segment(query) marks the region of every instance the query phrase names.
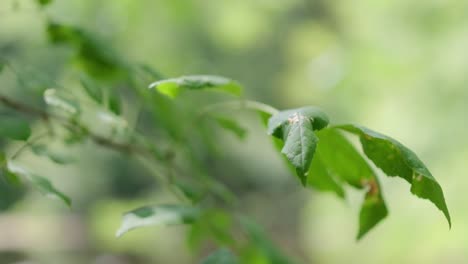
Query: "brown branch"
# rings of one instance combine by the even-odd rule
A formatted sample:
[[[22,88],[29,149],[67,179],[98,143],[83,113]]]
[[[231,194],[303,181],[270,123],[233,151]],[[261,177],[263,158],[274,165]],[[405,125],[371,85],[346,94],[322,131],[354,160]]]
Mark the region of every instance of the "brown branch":
[[[149,154],[155,154],[153,150],[145,147],[127,143],[117,142],[102,136],[94,133],[82,125],[77,124],[70,122],[63,117],[58,115],[54,115],[44,110],[37,108],[18,102],[7,97],[3,95],[0,95],[0,103],[9,108],[22,113],[38,117],[47,122],[52,119],[60,122],[64,126],[73,131],[78,132],[83,132],[95,143],[101,146],[113,149],[120,152],[130,153]]]

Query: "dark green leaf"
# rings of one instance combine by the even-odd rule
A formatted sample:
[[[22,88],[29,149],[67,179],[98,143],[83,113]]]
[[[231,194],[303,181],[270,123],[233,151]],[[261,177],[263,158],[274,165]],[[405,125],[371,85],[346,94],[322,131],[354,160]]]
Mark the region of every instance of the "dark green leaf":
[[[422,161],[418,158],[416,154],[397,141],[391,138],[361,126],[351,125],[338,126],[339,128],[358,135],[362,144],[364,152],[375,165],[381,169],[386,174],[390,176],[398,176],[408,181],[411,185],[411,192],[421,198],[430,200],[433,203],[443,212],[450,226],[451,222],[450,215],[445,200],[442,189]]]
[[[280,139],[285,143],[281,151],[295,168],[297,174],[301,180],[302,184],[306,186],[307,178],[307,173],[309,170],[318,141],[318,139],[313,130],[320,130],[328,125],[328,117],[320,109],[313,107],[305,107],[303,108],[288,110],[280,112],[269,119],[268,126],[268,134]]]
[[[238,96],[240,96],[242,92],[242,87],[236,82],[230,79],[218,76],[202,75],[195,75],[193,76],[184,76],[177,78],[163,80],[152,83],[149,87],[157,89],[161,93],[173,98],[177,97],[179,94],[185,90],[200,90],[205,89],[209,90],[220,91],[232,94]]]
[[[116,115],[120,115],[121,111],[121,103],[119,95],[113,91],[110,91],[108,104],[109,108],[109,110],[116,114]]]
[[[7,165],[8,170],[15,175],[19,175],[29,182],[44,195],[51,198],[56,198],[62,201],[69,206],[71,206],[71,199],[61,192],[56,189],[49,180],[41,176],[36,175],[32,173],[26,169],[13,163],[10,160]]]
[[[189,206],[177,205],[161,205],[157,206],[145,206],[129,212],[123,216],[122,224],[116,234],[117,238],[132,230],[138,228],[149,226],[166,225],[185,224],[192,223],[199,217],[200,211],[198,208]]]
[[[49,4],[53,1],[51,0],[37,0],[38,3],[42,6],[44,6]]]
[[[243,139],[244,139],[247,133],[247,130],[240,125],[234,120],[228,118],[222,117],[215,117],[215,119],[218,124],[218,125],[227,130],[230,131],[235,134],[238,138]]]
[[[236,256],[230,251],[227,249],[220,249],[213,253],[200,263],[203,264],[235,264],[239,263]]]
[[[25,121],[18,117],[8,117],[0,116],[0,137],[4,137],[16,140],[26,140],[30,137],[31,133],[31,130],[29,124]]]
[[[345,198],[345,193],[340,183],[335,180],[333,175],[328,169],[324,163],[319,153],[317,153],[314,157],[310,168],[308,177],[307,181],[307,185],[321,191],[329,191],[334,192],[338,197]]]
[[[319,172],[325,168],[330,178],[337,178],[358,189],[367,189],[367,190],[361,210],[359,221],[359,230],[357,238],[361,238],[376,225],[387,216],[387,209],[382,196],[382,192],[376,174],[366,161],[350,142],[337,129],[330,128],[319,131],[317,134],[320,140],[315,158],[311,168],[309,179],[313,179],[322,176],[325,172]],[[315,159],[320,160],[324,168],[314,168]],[[334,186],[332,182],[327,185],[330,189]],[[332,189],[339,195],[339,189]]]
[[[103,100],[103,93],[101,87],[94,81],[90,78],[84,75],[80,78],[80,79],[82,86],[89,97],[99,104],[102,104]]]

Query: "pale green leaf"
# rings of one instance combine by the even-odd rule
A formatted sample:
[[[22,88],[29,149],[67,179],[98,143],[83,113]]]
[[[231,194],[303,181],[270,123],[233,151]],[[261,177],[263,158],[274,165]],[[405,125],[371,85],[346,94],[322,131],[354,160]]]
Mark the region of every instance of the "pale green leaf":
[[[247,134],[247,130],[234,120],[224,117],[217,116],[219,117],[215,117],[215,119],[218,125],[226,130],[231,132],[235,135],[240,139],[244,139],[245,138]]]
[[[202,75],[195,75],[191,76],[184,76],[177,78],[168,79],[155,82],[150,85],[149,88],[155,88],[161,93],[173,98],[177,97],[180,93],[186,90],[202,90],[202,89],[218,91],[229,93],[238,96],[242,95],[242,87],[236,82],[230,79],[218,76]]]
[[[70,98],[67,94],[60,92],[55,89],[47,89],[44,93],[44,101],[50,106],[55,107],[55,108],[64,112],[71,115],[75,115],[79,114],[80,110],[78,103]]]
[[[121,226],[120,227],[116,234],[117,238],[134,229],[149,226],[167,225],[184,224],[192,223],[199,217],[200,211],[198,208],[190,206],[178,205],[160,205],[156,206],[147,206],[139,208],[124,214]]]

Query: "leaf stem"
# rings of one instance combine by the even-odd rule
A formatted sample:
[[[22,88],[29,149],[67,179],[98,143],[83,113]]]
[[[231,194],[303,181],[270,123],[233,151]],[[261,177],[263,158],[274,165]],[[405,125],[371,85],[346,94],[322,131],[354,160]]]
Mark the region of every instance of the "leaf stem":
[[[245,109],[263,112],[263,113],[267,113],[271,115],[275,115],[280,111],[275,108],[271,106],[257,101],[247,100],[242,100],[240,101],[232,101],[217,103],[209,105],[202,109],[201,113],[200,111],[200,116],[204,115],[207,113],[220,109],[230,108],[231,109]]]

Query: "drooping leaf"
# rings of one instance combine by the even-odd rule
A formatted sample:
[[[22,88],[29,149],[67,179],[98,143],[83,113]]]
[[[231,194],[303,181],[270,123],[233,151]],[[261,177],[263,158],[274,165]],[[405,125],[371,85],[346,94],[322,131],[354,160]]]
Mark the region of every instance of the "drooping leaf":
[[[321,191],[329,191],[334,192],[337,196],[341,198],[345,198],[345,193],[343,188],[340,182],[336,181],[333,174],[332,174],[324,163],[319,153],[316,153],[312,161],[307,180],[307,185]]]
[[[160,205],[156,206],[148,206],[142,207],[124,214],[121,226],[115,235],[119,237],[131,230],[138,228],[149,226],[166,225],[185,224],[192,223],[199,217],[200,209],[191,206],[177,205]]]
[[[313,107],[304,107],[280,112],[269,119],[268,126],[268,134],[280,139],[285,143],[281,151],[295,168],[297,174],[301,180],[302,184],[306,185],[308,172],[313,158],[318,141],[318,139],[313,130],[320,130],[328,125],[328,118],[324,112],[317,108]]]
[[[44,93],[44,100],[48,105],[56,108],[68,114],[72,115],[76,115],[80,113],[79,103],[72,99],[67,96],[67,94],[60,92],[55,89],[47,89]]]
[[[31,129],[28,123],[24,120],[18,117],[10,117],[0,116],[0,137],[4,137],[16,140],[21,140],[25,141],[26,140],[30,137],[31,133]]]
[[[177,97],[180,93],[186,90],[200,90],[204,89],[224,92],[232,94],[238,96],[240,96],[242,92],[242,87],[236,82],[230,79],[218,76],[202,75],[194,75],[192,76],[186,76],[158,81],[151,84],[148,88],[155,88],[161,93],[173,98]]]
[[[438,183],[424,164],[415,153],[394,139],[371,130],[364,127],[353,125],[345,125],[337,127],[359,136],[364,152],[370,160],[386,174],[389,176],[398,176],[408,181],[411,185],[411,192],[421,198],[430,200],[433,204],[443,212],[450,226],[451,226],[451,220],[442,189]]]
[[[218,125],[223,128],[231,132],[236,135],[239,139],[244,139],[247,134],[247,130],[234,120],[224,117],[223,117],[217,116],[219,117],[215,117],[215,119]]]
[[[224,248],[216,251],[209,256],[204,260],[200,263],[203,264],[237,264],[239,263],[236,256],[229,250]]]
[[[27,181],[40,192],[44,195],[51,198],[55,198],[63,201],[66,205],[71,206],[71,199],[67,196],[55,188],[49,180],[43,177],[30,172],[29,170],[16,164],[11,161],[7,161],[7,167],[10,172],[14,174],[23,177]]]
[[[103,92],[101,87],[94,81],[90,78],[84,75],[80,77],[80,80],[81,84],[88,96],[96,102],[96,103],[101,104],[103,103]]]
[[[366,189],[366,194],[361,209],[359,220],[359,230],[357,238],[361,238],[387,216],[388,211],[383,198],[382,193],[378,179],[375,173],[366,161],[350,142],[344,136],[339,130],[332,128],[328,128],[322,130],[317,133],[320,143],[317,148],[317,152],[312,165],[309,179],[319,178],[325,173],[319,171],[325,168],[328,175],[333,179],[337,178],[358,189]],[[315,167],[315,159],[320,160],[324,168]],[[334,185],[329,184],[329,188]]]

